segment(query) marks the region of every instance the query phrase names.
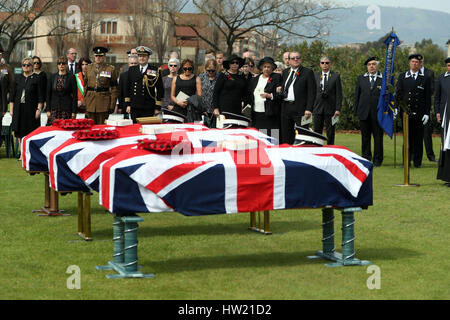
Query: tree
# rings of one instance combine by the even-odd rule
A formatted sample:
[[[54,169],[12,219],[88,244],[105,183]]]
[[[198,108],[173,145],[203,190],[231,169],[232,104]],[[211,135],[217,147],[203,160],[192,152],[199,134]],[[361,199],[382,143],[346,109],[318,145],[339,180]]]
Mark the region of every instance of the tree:
[[[57,26],[50,28],[50,30],[44,34],[35,34],[30,31],[35,22],[56,7],[57,8],[68,0],[37,0],[33,1],[27,0],[0,0],[0,13],[2,17],[0,21],[0,36],[4,45],[4,58],[8,60],[17,44],[22,41],[29,40],[40,37],[44,37],[53,36],[59,32],[59,27]]]
[[[273,29],[278,34],[288,35],[292,40],[301,38],[306,39],[314,39],[325,33],[325,22],[328,22],[333,18],[327,13],[335,7],[327,1],[295,0],[222,0],[219,2],[216,0],[192,0],[193,4],[200,13],[208,16],[213,27],[211,29],[212,33],[217,32],[221,41],[215,41],[209,36],[202,34],[198,26],[194,24],[180,24],[177,20],[174,14],[170,15],[173,24],[177,26],[186,26],[191,28],[199,38],[208,43],[214,50],[224,50],[229,56],[232,52],[234,43],[242,36],[251,34],[253,32],[261,32],[262,28],[269,32],[273,36]],[[222,40],[224,45],[220,44]]]

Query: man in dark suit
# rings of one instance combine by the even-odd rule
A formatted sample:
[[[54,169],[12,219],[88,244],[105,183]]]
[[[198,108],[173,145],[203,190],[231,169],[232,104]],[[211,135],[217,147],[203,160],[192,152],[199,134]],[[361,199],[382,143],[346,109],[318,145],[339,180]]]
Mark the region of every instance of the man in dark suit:
[[[118,100],[116,113],[125,113],[126,106],[124,100],[125,96],[127,96],[126,92],[125,91],[125,86],[124,82],[126,81],[128,73],[129,67],[138,65],[138,58],[137,54],[133,55],[129,55],[128,58],[128,62],[126,70],[121,73],[119,77],[118,84]]]
[[[75,75],[76,74],[82,71],[80,67],[76,61],[77,57],[77,53],[76,49],[72,48],[71,48],[67,50],[66,55],[68,62],[68,67],[67,72]]]
[[[301,55],[297,52],[290,52],[289,56],[290,68],[283,70],[282,77],[282,86],[277,87],[277,93],[282,96],[281,121],[281,134],[280,143],[284,143],[293,144],[295,140],[295,124],[301,125],[301,120],[303,116],[307,119],[311,119],[316,92],[316,86],[314,78],[314,74],[312,70],[301,65]]]
[[[342,87],[339,73],[335,72],[331,72],[331,60],[327,57],[321,57],[320,62],[321,72],[315,73],[315,77],[317,92],[313,110],[314,128],[315,132],[322,134],[324,125],[326,126],[327,145],[334,145],[335,135],[335,125],[332,124],[332,120],[339,116],[342,103]]]
[[[126,113],[130,114],[134,122],[136,122],[136,118],[153,116],[159,112],[161,108],[164,95],[164,89],[162,80],[161,71],[157,66],[148,63],[149,57],[152,53],[151,49],[141,46],[136,48],[138,56],[139,65],[130,67],[124,80],[124,90],[126,95],[124,99],[124,102],[126,106]]]
[[[365,62],[368,71],[364,74],[359,76],[357,80],[356,87],[354,109],[355,115],[359,118],[361,131],[362,157],[373,162],[375,166],[381,166],[383,159],[383,131],[378,122],[377,109],[382,83],[382,75],[378,70],[379,62],[377,57],[369,57]],[[374,150],[373,157],[372,159],[371,142],[371,138],[372,134],[374,139]]]
[[[437,80],[436,87],[434,103],[434,107],[437,123],[441,124],[445,106],[447,101],[448,92],[450,89],[450,57],[445,60],[447,68],[446,72],[439,75]]]
[[[431,121],[428,121],[424,126],[424,141],[427,158],[432,162],[437,162],[433,149],[432,136],[432,132],[433,130],[431,125]],[[424,66],[424,58],[422,58],[421,63],[421,68],[420,72],[426,77],[429,78],[431,90],[431,95],[435,94],[434,93],[435,87],[435,80],[434,71],[425,67]]]
[[[420,168],[422,164],[423,150],[423,144],[424,126],[429,120],[431,101],[431,87],[430,78],[420,73],[421,61],[424,58],[419,54],[413,54],[409,56],[410,66],[410,70],[400,74],[396,86],[396,95],[397,106],[401,100],[409,111],[409,147],[410,159],[412,159],[415,167]]]

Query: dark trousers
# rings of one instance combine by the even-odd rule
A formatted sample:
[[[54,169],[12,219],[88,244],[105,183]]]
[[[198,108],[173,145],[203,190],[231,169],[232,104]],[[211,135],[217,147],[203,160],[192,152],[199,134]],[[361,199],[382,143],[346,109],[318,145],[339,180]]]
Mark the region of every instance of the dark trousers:
[[[101,125],[105,124],[105,120],[108,118],[109,114],[108,112],[87,112],[87,117],[93,120],[96,125]]]
[[[131,108],[131,113],[130,111],[131,118],[133,121],[133,123],[137,123],[136,117],[137,118],[146,117],[150,117],[154,116],[154,109],[139,109]]]
[[[435,159],[435,155],[433,149],[432,137],[432,133],[431,118],[424,127],[424,141],[427,158],[430,160]]]
[[[413,160],[414,166],[421,166],[422,163],[423,151],[424,125],[420,119],[409,118],[408,135],[409,133],[409,161]]]
[[[292,103],[287,102],[283,101],[281,111],[281,135],[280,144],[286,143],[289,144],[293,144],[295,141],[295,123],[300,126],[302,114],[297,110],[296,106]]]
[[[327,143],[327,145],[334,145],[335,137],[335,126],[332,125],[332,119],[333,115],[315,114],[314,115],[314,121],[313,119],[314,127],[314,131],[317,133],[323,134],[323,129],[325,124],[326,129]]]
[[[365,120],[360,120],[361,136],[362,153],[362,157],[370,161],[377,165],[381,165],[384,156],[383,153],[383,130],[380,126],[376,117],[374,118],[370,116]],[[372,157],[371,144],[371,140],[372,134],[374,139],[374,148],[373,159]]]

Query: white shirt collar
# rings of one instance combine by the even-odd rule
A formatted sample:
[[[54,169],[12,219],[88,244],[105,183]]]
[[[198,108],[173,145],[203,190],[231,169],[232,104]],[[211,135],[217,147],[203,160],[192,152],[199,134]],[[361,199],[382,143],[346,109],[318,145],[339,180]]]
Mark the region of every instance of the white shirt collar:
[[[382,73],[378,71],[376,74],[373,75],[379,78],[382,78],[383,77]],[[368,72],[367,71],[364,75],[364,77],[368,77],[372,75]]]
[[[445,72],[444,77],[450,76],[450,72],[446,71],[448,72]]]

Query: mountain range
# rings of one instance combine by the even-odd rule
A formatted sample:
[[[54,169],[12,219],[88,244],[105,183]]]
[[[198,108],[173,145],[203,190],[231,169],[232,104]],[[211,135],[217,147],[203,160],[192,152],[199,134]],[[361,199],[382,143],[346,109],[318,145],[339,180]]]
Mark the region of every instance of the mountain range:
[[[368,24],[374,26],[375,22],[374,18],[375,12],[371,10],[366,6],[359,6],[348,9],[337,9],[333,15],[335,19],[329,23],[329,34],[325,39],[329,41],[330,45],[334,46],[352,43],[364,43],[370,41],[376,41],[391,31],[393,28],[400,40],[406,45],[410,44],[412,45],[424,39],[430,39],[440,47],[447,49],[446,43],[450,38],[450,14],[443,12],[412,8],[386,7],[379,6],[379,29],[369,29]]]

